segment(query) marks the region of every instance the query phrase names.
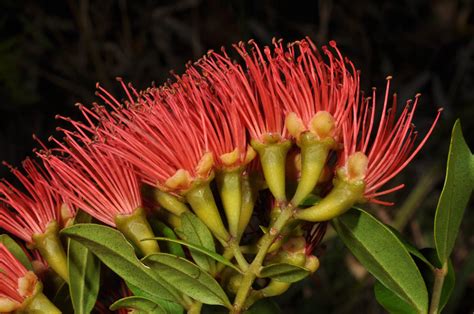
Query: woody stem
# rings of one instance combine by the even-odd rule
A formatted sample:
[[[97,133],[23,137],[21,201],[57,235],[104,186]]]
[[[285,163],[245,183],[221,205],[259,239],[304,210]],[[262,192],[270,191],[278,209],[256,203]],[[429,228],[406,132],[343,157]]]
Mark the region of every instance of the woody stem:
[[[442,268],[437,269],[439,268],[434,269],[434,281],[433,290],[430,303],[429,314],[435,314],[439,313],[439,305],[444,281],[448,271],[448,267],[447,262],[445,262],[442,267]]]

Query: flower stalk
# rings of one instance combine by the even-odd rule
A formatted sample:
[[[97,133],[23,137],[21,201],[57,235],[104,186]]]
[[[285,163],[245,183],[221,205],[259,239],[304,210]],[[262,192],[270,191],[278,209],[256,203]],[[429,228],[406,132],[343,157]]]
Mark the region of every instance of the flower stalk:
[[[292,219],[293,213],[293,209],[290,205],[283,208],[279,216],[270,227],[267,233],[262,238],[260,242],[260,246],[257,254],[245,273],[242,279],[234,301],[234,304],[231,313],[237,314],[242,312],[246,300],[251,290],[252,285],[259,272],[263,262],[271,245],[278,236],[288,222]]]

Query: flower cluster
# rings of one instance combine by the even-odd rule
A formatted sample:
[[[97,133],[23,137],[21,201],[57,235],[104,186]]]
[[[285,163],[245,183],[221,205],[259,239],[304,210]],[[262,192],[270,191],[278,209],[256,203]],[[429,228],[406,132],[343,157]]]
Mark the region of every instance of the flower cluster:
[[[260,47],[253,41],[234,45],[237,61],[224,49],[220,52],[210,51],[194,64],[189,64],[184,74],[159,87],[153,86],[141,92],[119,79],[126,97],[121,101],[97,84],[97,94],[103,104],[95,104],[90,108],[82,105],[78,106],[84,117],[84,122],[57,116],[68,123],[68,128],[58,128],[64,138],[51,137],[49,143],[35,152],[40,162],[28,158],[23,164],[24,172],[10,168],[24,188],[18,189],[4,179],[0,183],[0,226],[38,250],[51,268],[67,281],[66,259],[58,233],[80,209],[102,223],[118,229],[145,255],[160,251],[157,241],[142,241],[155,237],[144,210],[143,187],[151,189],[154,200],[168,211],[164,215],[170,224],[180,225],[179,217],[184,212],[192,211],[206,224],[218,241],[234,255],[242,268],[248,267],[246,260],[239,256],[239,241],[251,219],[259,191],[267,189],[271,192],[272,216],[278,216],[282,208],[292,208],[295,219],[320,223],[305,238],[300,235],[283,244],[274,242],[273,250],[294,254],[299,263],[315,271],[320,264],[309,256],[324,234],[327,221],[341,214],[357,202],[369,202],[387,205],[393,204],[379,198],[403,187],[382,188],[411,162],[430,136],[440,116],[440,110],[428,131],[417,144],[417,133],[412,123],[419,96],[405,104],[398,115],[396,95],[389,105],[389,77],[381,110],[377,109],[375,88],[371,98],[365,98],[360,91],[360,74],[349,60],[343,56],[333,41],[319,50],[309,37],[285,46],[282,40],[274,40],[272,46]],[[20,304],[26,295],[12,288],[16,280],[27,272],[15,262],[12,266],[0,264],[0,275],[9,283],[0,296]],[[302,203],[312,194],[317,194],[320,200],[309,205]],[[11,257],[1,244],[0,251]],[[275,282],[277,289],[288,289]],[[334,155],[337,162],[328,162]]]

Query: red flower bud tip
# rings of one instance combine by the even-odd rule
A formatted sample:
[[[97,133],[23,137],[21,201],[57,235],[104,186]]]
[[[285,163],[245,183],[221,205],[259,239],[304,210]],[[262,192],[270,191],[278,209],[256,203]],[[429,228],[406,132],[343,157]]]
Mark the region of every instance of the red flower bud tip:
[[[48,169],[56,180],[55,188],[72,206],[80,208],[99,220],[111,226],[115,226],[115,216],[129,214],[141,206],[141,199],[138,179],[130,163],[124,161],[106,149],[102,149],[101,143],[95,143],[80,133],[65,132],[65,144],[53,139],[57,144],[64,157],[57,154],[41,155]]]
[[[441,108],[438,112],[429,130],[420,142],[416,144],[417,135],[412,120],[419,101],[419,94],[416,95],[412,105],[411,100],[407,102],[399,117],[397,119],[397,99],[396,94],[393,95],[392,104],[389,109],[389,91],[391,77],[387,77],[387,82],[383,107],[378,127],[375,122],[375,112],[376,98],[374,88],[372,98],[363,99],[359,107],[353,107],[354,121],[344,125],[343,135],[344,139],[344,149],[340,159],[340,168],[348,179],[363,179],[365,184],[364,198],[371,202],[386,205],[393,205],[393,203],[379,200],[378,197],[391,193],[404,187],[404,183],[386,190],[379,190],[398,174],[409,164],[424,145],[432,133],[441,113]]]
[[[31,159],[26,159],[22,164],[24,172],[9,166],[11,171],[18,179],[23,186],[23,191],[16,188],[4,178],[0,182],[0,200],[8,206],[0,206],[0,227],[29,243],[33,242],[31,235],[44,233],[46,227],[50,222],[55,221],[60,222],[60,209],[61,203],[59,194],[52,187],[52,179],[48,176],[44,170],[40,168],[36,162]]]
[[[20,307],[26,298],[32,296],[35,291],[38,279],[34,273],[26,269],[10,252],[3,244],[0,244],[0,283],[1,281],[0,290],[0,312],[5,313],[12,312]]]

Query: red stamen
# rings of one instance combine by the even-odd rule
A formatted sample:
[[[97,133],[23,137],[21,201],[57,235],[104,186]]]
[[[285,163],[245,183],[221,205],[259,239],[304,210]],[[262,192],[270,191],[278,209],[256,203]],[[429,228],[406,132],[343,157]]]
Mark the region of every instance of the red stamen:
[[[27,242],[32,243],[31,235],[35,234],[39,234],[44,232],[47,225],[52,221],[60,221],[60,196],[51,188],[51,178],[40,168],[36,162],[30,159],[26,159],[22,164],[24,173],[4,163],[10,167],[10,171],[16,176],[25,189],[25,192],[21,191],[3,178],[0,182],[0,200],[5,203],[9,207],[0,207],[0,228],[4,229]]]

